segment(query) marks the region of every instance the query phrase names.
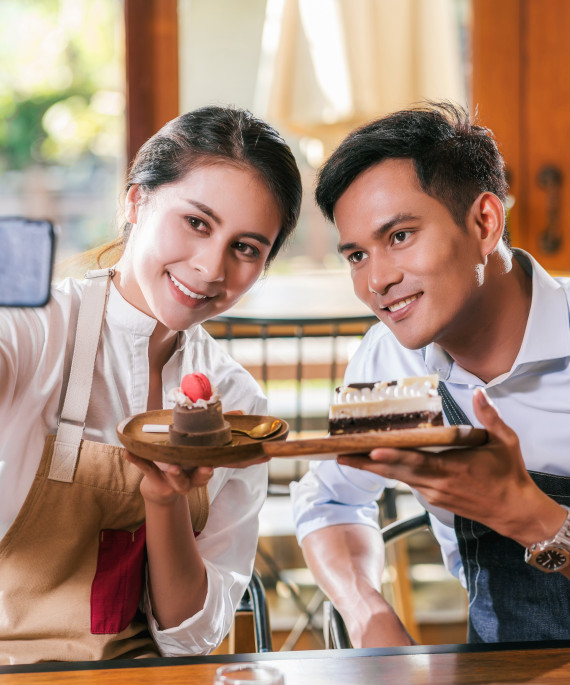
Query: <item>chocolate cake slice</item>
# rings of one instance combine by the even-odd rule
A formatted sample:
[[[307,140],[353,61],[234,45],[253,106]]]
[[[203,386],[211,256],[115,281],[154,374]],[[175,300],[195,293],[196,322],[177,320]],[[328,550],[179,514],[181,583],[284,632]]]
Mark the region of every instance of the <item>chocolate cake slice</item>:
[[[442,404],[437,389],[439,379],[437,375],[417,377],[410,377],[388,382],[384,381],[373,383],[357,383],[336,388],[334,400],[330,407],[329,420],[329,435],[377,432],[409,428],[426,428],[443,425]]]

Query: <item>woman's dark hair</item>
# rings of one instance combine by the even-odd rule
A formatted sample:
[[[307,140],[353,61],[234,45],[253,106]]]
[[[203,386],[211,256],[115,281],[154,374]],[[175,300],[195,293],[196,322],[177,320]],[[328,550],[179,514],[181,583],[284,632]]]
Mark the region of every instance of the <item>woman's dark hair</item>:
[[[143,191],[150,192],[162,186],[176,181],[201,164],[220,161],[251,169],[259,175],[273,195],[281,211],[282,217],[281,229],[267,259],[267,265],[271,262],[294,229],[298,220],[302,194],[301,177],[294,157],[289,147],[276,130],[246,110],[232,107],[206,106],[179,116],[168,123],[142,145],[130,166],[126,184],[126,190],[136,183]],[[121,240],[124,245],[128,239],[131,226],[128,222],[123,227]]]
[[[467,213],[478,195],[487,191],[494,193],[504,204],[508,189],[505,177],[504,162],[490,130],[471,123],[467,110],[447,102],[428,102],[417,108],[395,112],[355,130],[338,147],[319,172],[316,191],[316,201],[324,215],[332,222],[335,203],[360,173],[387,159],[403,158],[412,160],[422,190],[445,205],[458,225],[464,227]],[[503,237],[509,240],[505,229]]]

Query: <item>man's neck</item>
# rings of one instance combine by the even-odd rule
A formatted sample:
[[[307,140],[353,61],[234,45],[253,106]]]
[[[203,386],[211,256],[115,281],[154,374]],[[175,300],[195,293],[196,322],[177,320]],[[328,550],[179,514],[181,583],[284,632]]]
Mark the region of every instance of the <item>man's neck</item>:
[[[462,340],[456,340],[450,345],[442,345],[455,362],[468,371],[487,383],[511,369],[519,352],[525,332],[532,299],[532,279],[513,257],[512,268],[506,271],[498,264],[489,269],[481,299],[478,304],[479,312],[473,312],[476,324]],[[490,258],[500,261],[500,255],[494,254]]]

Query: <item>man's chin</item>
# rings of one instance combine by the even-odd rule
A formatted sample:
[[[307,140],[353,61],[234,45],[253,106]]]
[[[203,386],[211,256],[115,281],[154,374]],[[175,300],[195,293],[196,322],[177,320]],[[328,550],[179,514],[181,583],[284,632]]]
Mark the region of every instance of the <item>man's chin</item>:
[[[428,335],[421,336],[414,334],[407,335],[399,331],[394,330],[394,326],[388,326],[400,344],[407,349],[416,350],[424,348],[432,342],[432,338]]]

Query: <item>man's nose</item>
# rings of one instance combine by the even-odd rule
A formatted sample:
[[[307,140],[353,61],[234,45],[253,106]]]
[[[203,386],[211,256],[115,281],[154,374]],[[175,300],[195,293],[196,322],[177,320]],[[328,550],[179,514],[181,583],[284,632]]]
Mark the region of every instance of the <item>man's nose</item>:
[[[368,273],[368,288],[369,292],[374,294],[383,295],[387,293],[391,287],[397,283],[401,282],[403,275],[400,269],[388,259],[372,253],[369,257],[370,258]]]

